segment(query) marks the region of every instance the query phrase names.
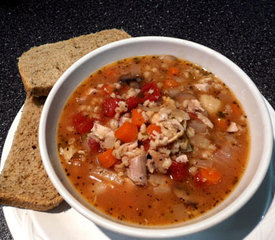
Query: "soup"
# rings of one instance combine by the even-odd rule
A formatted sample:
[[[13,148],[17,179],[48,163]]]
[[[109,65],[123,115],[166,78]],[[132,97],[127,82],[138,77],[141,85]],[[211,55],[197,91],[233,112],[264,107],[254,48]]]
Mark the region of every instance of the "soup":
[[[223,200],[234,188],[243,174],[248,158],[250,142],[249,129],[245,113],[234,95],[227,86],[212,73],[188,61],[164,54],[163,56],[143,56],[123,59],[99,69],[82,82],[73,93],[66,104],[61,115],[58,127],[57,140],[60,160],[66,174],[77,191],[91,204],[104,213],[120,221],[143,225],[158,226],[184,222],[199,216],[213,208]]]

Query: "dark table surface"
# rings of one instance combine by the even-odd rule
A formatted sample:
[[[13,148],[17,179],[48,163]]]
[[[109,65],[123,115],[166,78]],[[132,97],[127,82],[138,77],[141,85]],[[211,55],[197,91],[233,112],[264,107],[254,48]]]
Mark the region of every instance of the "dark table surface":
[[[147,36],[154,35],[175,37],[193,41],[207,46],[223,54],[237,64],[249,75],[265,98],[275,107],[275,79],[274,24],[275,4],[274,0],[266,1],[190,1],[172,1],[148,0],[136,1],[132,0],[124,1],[106,1],[102,0],[94,1],[87,0],[77,1],[66,0],[58,1],[15,0],[5,1],[0,2],[0,47],[1,51],[0,62],[0,153],[1,153],[7,133],[13,120],[25,100],[25,93],[17,67],[17,58],[30,47],[66,39],[80,35],[111,28],[122,28],[133,36]],[[0,209],[0,239],[13,239],[5,222],[1,207]]]

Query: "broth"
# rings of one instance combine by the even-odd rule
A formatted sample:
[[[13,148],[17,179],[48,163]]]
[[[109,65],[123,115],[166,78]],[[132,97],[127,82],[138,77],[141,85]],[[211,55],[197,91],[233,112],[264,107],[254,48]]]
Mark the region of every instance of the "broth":
[[[219,204],[234,188],[244,172],[247,162],[250,144],[249,128],[246,116],[239,102],[227,86],[213,74],[193,63],[171,56],[140,56],[121,60],[103,67],[92,74],[77,87],[66,104],[60,118],[57,136],[60,161],[69,179],[79,193],[89,202],[103,212],[119,220],[144,225],[167,225],[186,221],[201,215]]]

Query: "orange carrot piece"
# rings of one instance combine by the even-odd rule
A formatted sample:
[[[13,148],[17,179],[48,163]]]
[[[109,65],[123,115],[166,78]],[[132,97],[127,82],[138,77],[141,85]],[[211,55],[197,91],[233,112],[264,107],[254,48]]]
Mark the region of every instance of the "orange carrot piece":
[[[161,127],[156,125],[157,124],[150,124],[147,128],[146,130],[148,134],[152,135],[154,131],[159,132],[157,133],[161,133]]]
[[[216,127],[221,130],[225,131],[228,127],[229,126],[228,124],[228,120],[226,118],[222,118],[218,117],[220,118],[216,118],[214,122],[215,126]]]
[[[109,85],[107,84],[103,84],[102,88],[104,92],[108,94],[112,94],[113,92],[113,88]]]
[[[115,134],[116,138],[124,142],[131,142],[136,140],[138,135],[138,129],[136,125],[132,123],[128,122],[125,122],[121,127],[116,130]]]
[[[134,109],[132,112],[132,123],[139,127],[144,123],[145,123],[145,119],[143,117],[142,112],[139,112],[138,109]]]
[[[109,168],[113,166],[118,160],[113,156],[112,151],[113,151],[112,149],[108,149],[108,150],[102,153],[101,153],[97,156],[100,163],[102,167],[107,168]]]
[[[231,106],[230,107],[232,112],[231,111],[231,116],[236,119],[237,118],[239,118],[241,114],[241,110],[238,104],[236,102],[235,104],[233,103],[229,105]]]
[[[208,183],[212,184],[216,184],[220,182],[221,180],[222,175],[221,174],[217,169],[213,168],[209,168],[203,169],[205,168],[201,168],[199,171],[201,174],[203,178],[205,178]]]
[[[172,79],[168,79],[164,81],[164,83],[163,87],[167,89],[167,88],[171,88],[179,86],[179,83],[176,81]]]
[[[177,75],[179,72],[179,68],[177,67],[170,67],[168,70],[169,73],[175,75]]]

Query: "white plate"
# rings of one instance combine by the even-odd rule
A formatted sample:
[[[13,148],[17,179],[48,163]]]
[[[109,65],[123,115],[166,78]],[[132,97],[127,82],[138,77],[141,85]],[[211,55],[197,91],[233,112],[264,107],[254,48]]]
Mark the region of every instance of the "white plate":
[[[64,202],[57,208],[51,211],[45,212],[41,212],[10,207],[3,207],[4,215],[14,240],[58,240],[62,239],[71,240],[86,240],[98,239],[96,240],[119,239],[135,239],[108,231],[99,227],[87,219],[71,208]],[[272,163],[267,174],[264,181],[256,193],[252,198],[244,207],[231,217],[225,221],[211,228],[196,234],[189,235],[183,239],[187,240],[208,239],[228,239],[265,240],[271,240],[275,239],[275,209],[274,184],[275,180],[273,175],[275,163],[275,153],[273,148]],[[18,125],[22,111],[22,107],[13,122],[6,139],[1,158],[1,168],[2,168],[11,147],[14,134]],[[268,102],[266,102],[272,119],[273,129],[274,137],[275,135],[275,112]]]

